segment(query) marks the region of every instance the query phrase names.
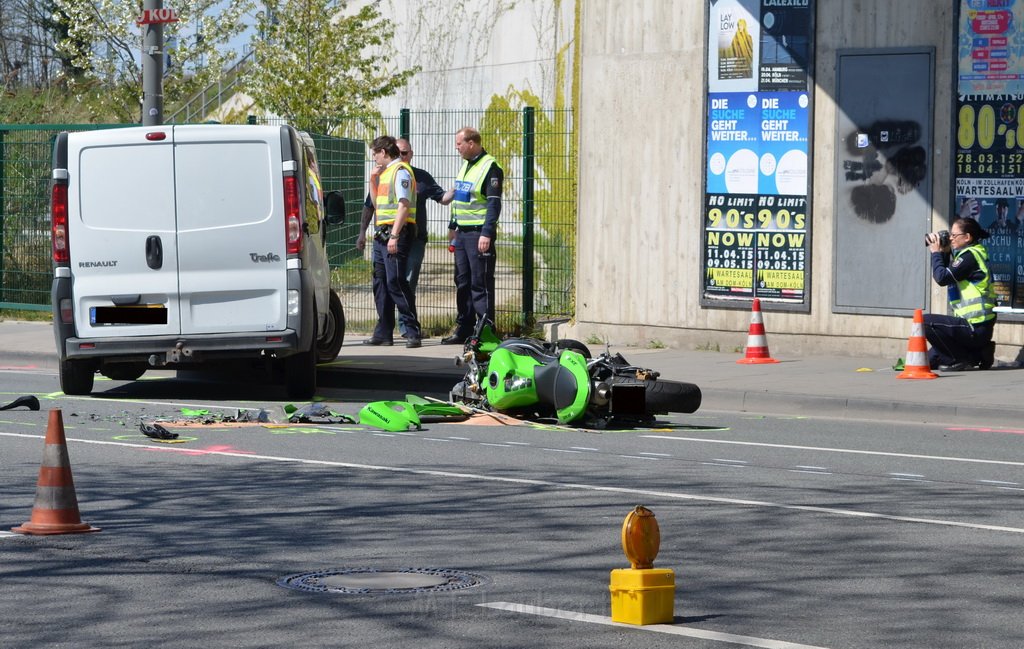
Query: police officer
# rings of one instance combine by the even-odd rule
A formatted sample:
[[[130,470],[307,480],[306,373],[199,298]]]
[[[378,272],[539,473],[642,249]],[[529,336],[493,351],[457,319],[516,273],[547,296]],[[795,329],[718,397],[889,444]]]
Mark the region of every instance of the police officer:
[[[494,245],[501,208],[503,170],[496,160],[483,149],[479,130],[465,126],[455,134],[456,149],[464,161],[456,180],[455,188],[445,193],[442,204],[452,203],[452,214],[449,226],[449,243],[454,246],[457,313],[454,333],[442,339],[441,344],[462,344],[473,332],[477,319],[495,320],[495,272],[496,258]]]
[[[406,347],[412,348],[421,347],[421,332],[415,308],[415,299],[407,278],[407,267],[409,250],[416,235],[416,185],[412,170],[408,164],[401,161],[395,137],[381,136],[372,141],[372,156],[377,169],[371,176],[371,193],[374,197],[373,293],[378,314],[378,321],[372,337],[363,342],[369,345],[392,345],[396,309],[407,324]]]
[[[994,362],[994,345],[992,339],[996,316],[994,311],[996,295],[988,265],[988,253],[980,242],[989,236],[974,218],[958,218],[950,227],[948,246],[944,247],[937,233],[927,234],[926,241],[931,252],[932,274],[936,283],[947,288],[949,304],[954,315],[928,314],[924,316],[924,334],[930,344],[929,359],[931,367],[943,371],[961,371],[967,369],[990,369]]]
[[[409,165],[412,170],[416,188],[416,201],[417,235],[410,245],[407,263],[407,279],[410,289],[415,297],[420,272],[428,239],[427,214],[426,203],[429,198],[441,204],[444,193],[443,188],[438,185],[432,175],[424,169],[411,165],[413,151],[409,141],[399,137],[396,142],[401,160]],[[356,248],[361,251],[365,248],[366,232],[374,213],[373,194],[367,193],[362,214],[360,233],[357,238]],[[400,314],[398,323],[401,336],[408,338],[408,322],[406,317]],[[371,174],[371,184],[375,176],[378,177],[383,168],[377,167]]]

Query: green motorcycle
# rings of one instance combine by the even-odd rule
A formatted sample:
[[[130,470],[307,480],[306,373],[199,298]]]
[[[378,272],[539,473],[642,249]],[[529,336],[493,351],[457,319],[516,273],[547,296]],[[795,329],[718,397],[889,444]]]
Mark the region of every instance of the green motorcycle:
[[[456,362],[468,368],[464,379],[452,389],[450,399],[484,410],[491,410],[518,417],[538,419],[556,419],[558,423],[603,428],[609,425],[645,425],[653,423],[656,414],[672,412],[693,413],[700,407],[701,391],[695,384],[661,379],[658,372],[631,365],[619,354],[611,355],[606,352],[594,357],[583,343],[573,340],[561,340],[553,343],[531,338],[499,339],[490,324],[483,324],[466,342],[463,355]]]

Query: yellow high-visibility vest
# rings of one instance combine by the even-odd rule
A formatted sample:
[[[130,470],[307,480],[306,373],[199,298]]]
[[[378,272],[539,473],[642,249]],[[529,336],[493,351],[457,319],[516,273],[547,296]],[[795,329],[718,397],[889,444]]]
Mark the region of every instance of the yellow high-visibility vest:
[[[482,181],[493,164],[497,165],[495,158],[489,154],[486,154],[470,168],[468,160],[464,162],[455,183],[455,191],[452,207],[453,218],[458,226],[479,226],[484,224],[487,211],[487,199],[482,190]]]
[[[410,165],[403,162],[398,163],[388,166],[381,174],[377,188],[375,211],[375,223],[377,227],[393,224],[397,215],[399,204],[394,185],[395,176],[401,167],[408,171],[411,182],[409,201],[410,201],[407,222],[416,224],[416,182]]]

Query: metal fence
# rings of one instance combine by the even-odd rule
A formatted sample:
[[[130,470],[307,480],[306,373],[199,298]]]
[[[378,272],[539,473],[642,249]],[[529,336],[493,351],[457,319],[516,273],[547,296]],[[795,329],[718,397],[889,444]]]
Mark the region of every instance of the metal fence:
[[[570,111],[525,110],[401,111],[400,115],[378,119],[343,117],[311,129],[317,146],[324,190],[343,190],[347,206],[346,224],[329,230],[328,251],[332,268],[332,284],[342,297],[350,331],[370,331],[377,317],[372,298],[370,253],[355,248],[361,204],[365,195],[371,162],[366,144],[381,133],[407,137],[414,151],[413,164],[430,172],[442,187],[452,187],[462,162],[454,147],[454,132],[466,125],[480,129],[485,149],[497,158],[506,175],[497,246],[497,317],[500,330],[512,332],[531,330],[538,321],[570,317],[574,311],[575,211],[576,200],[575,151]],[[52,140],[58,131],[103,127],[74,125],[0,126],[0,229],[3,254],[0,269],[0,308],[48,309],[51,277],[49,233],[49,183]],[[450,209],[428,201],[427,213],[417,218],[428,227],[429,240],[417,290],[417,307],[427,335],[439,335],[450,330],[455,317],[454,262],[446,244]]]

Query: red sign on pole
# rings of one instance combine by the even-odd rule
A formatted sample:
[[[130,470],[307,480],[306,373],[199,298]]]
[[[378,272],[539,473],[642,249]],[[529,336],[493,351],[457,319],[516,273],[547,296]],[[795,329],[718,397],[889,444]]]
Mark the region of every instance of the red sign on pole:
[[[136,21],[136,25],[159,24],[178,22],[178,18],[173,8],[160,8],[158,9],[145,9]]]

